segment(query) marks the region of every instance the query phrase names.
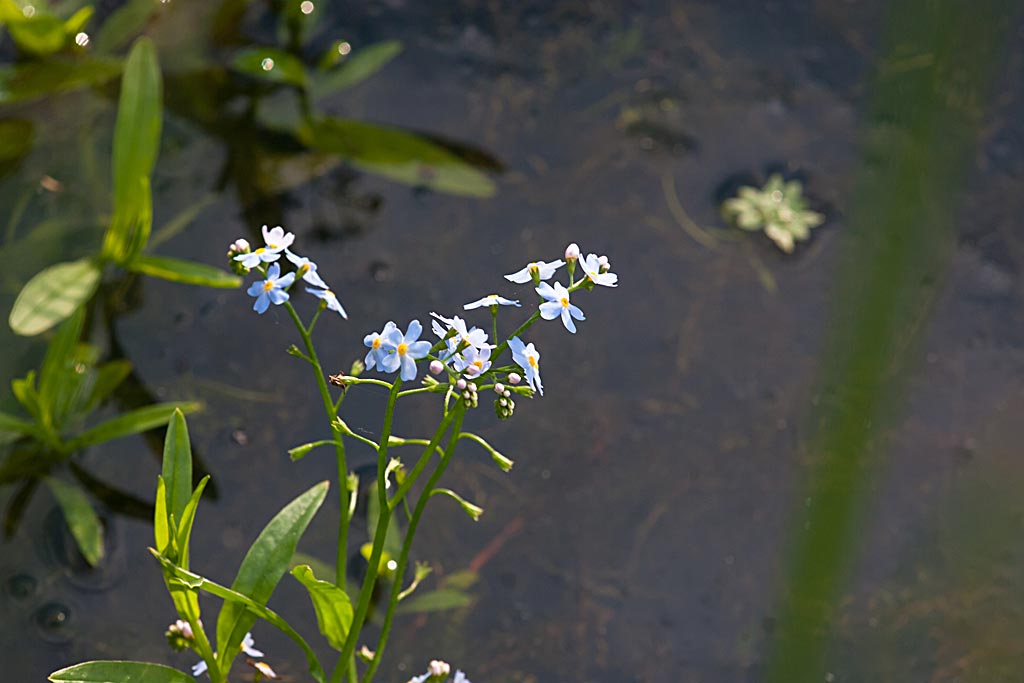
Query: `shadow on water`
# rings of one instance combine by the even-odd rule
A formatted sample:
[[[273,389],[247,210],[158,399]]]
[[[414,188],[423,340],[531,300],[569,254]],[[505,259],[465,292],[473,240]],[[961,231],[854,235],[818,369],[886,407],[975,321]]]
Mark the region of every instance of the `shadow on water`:
[[[793,554],[764,678],[771,683],[800,683],[836,679],[825,663],[830,640],[834,635],[840,594],[858,556],[860,523],[870,502],[866,494],[871,481],[885,465],[885,430],[901,409],[901,391],[916,362],[922,328],[927,324],[935,293],[943,286],[955,238],[953,216],[965,189],[964,182],[1012,26],[1013,3],[997,0],[973,4],[903,0],[893,4],[887,16],[884,49],[871,89],[869,117],[862,152],[863,162],[848,213],[844,260],[834,287],[831,326],[821,369],[822,399],[813,417],[804,508],[795,517]]]

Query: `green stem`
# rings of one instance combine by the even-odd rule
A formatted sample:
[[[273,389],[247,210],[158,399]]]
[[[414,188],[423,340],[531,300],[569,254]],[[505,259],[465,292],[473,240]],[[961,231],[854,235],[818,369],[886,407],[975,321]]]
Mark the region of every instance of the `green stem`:
[[[332,398],[309,331],[303,324],[290,301],[286,301],[285,306],[301,336],[308,356],[311,360],[327,418],[334,436],[339,486],[340,513],[337,540],[335,585],[344,588],[346,573],[348,527],[350,523],[349,508],[349,496],[347,480],[348,471],[344,444],[343,440],[344,436],[335,419],[337,415],[334,402]]]
[[[459,409],[447,412],[431,440],[427,443],[423,453],[403,482],[398,488],[388,504],[391,512],[396,508],[400,501],[404,499],[407,493],[429,461],[434,451],[438,449],[439,444]],[[460,402],[457,406],[465,405]]]
[[[461,401],[453,412],[457,414],[454,420],[446,449],[440,463],[431,476],[420,496],[411,517],[400,554],[386,613],[376,647],[374,657],[363,677],[362,683],[370,683],[381,661],[389,634],[391,625],[402,589],[402,581],[413,539],[427,503],[435,487],[444,473],[452,457],[459,439],[462,420],[465,412],[465,403]]]

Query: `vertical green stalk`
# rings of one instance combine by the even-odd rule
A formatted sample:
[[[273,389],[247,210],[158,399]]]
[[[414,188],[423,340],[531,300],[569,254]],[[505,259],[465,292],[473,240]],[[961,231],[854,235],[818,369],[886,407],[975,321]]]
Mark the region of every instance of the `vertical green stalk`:
[[[363,677],[362,683],[370,683],[382,659],[399,596],[402,590],[402,581],[413,539],[431,493],[445,471],[452,457],[460,434],[462,421],[465,413],[465,402],[460,402],[454,412],[455,416],[448,442],[440,463],[431,476],[418,499],[410,520],[398,561],[398,565],[395,572],[395,578],[389,598],[387,610],[375,650],[374,657]]]
[[[349,507],[348,473],[344,443],[344,436],[336,422],[335,405],[330,395],[329,389],[309,331],[304,325],[290,302],[286,300],[285,305],[302,338],[308,356],[312,363],[327,418],[331,428],[335,445],[339,487],[339,502],[340,514],[337,540],[335,584],[343,589],[345,585],[347,553],[347,539],[350,522]]]

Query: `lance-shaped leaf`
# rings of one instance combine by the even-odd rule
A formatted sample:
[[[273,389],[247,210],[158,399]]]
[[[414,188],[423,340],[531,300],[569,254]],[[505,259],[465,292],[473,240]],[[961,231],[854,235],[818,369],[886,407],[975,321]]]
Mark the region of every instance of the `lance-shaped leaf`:
[[[332,648],[341,652],[353,618],[353,609],[348,595],[340,588],[329,582],[316,579],[310,566],[302,565],[293,568],[290,573],[305,586],[309,594],[315,610],[320,631],[325,637]]]
[[[33,434],[35,430],[34,423],[2,412],[0,413],[0,442],[5,443],[16,439],[22,436],[29,436]]]
[[[162,462],[162,478],[166,487],[166,510],[168,515],[172,515],[180,522],[187,504],[192,494],[192,459],[190,439],[184,413],[179,409],[175,409],[170,418],[165,439]]]
[[[263,47],[251,47],[242,50],[233,58],[231,66],[235,70],[256,79],[277,83],[285,83],[302,87],[306,82],[306,76],[304,66],[298,58],[287,52],[275,48]]]
[[[67,374],[74,371],[69,367],[73,351],[79,339],[84,323],[84,309],[80,307],[67,321],[62,324],[48,345],[39,373],[39,394],[41,407],[45,415],[53,416],[58,393],[67,385]]]
[[[156,492],[154,508],[154,540],[156,549],[163,554],[167,554],[170,538],[170,525],[167,504],[166,484],[163,476],[158,476],[158,482]]]
[[[197,511],[198,504],[207,485],[210,480],[210,475],[206,475],[200,481],[184,509],[181,520],[178,525],[178,535],[177,542],[180,554],[179,565],[188,570],[189,562],[189,549],[191,533]]]
[[[150,177],[158,152],[162,123],[162,79],[155,46],[148,38],[144,37],[136,41],[125,64],[114,135],[113,158],[114,208],[110,226],[104,238],[103,255],[121,264],[127,263],[140,253],[148,240],[152,224]]]
[[[9,323],[13,331],[19,335],[30,336],[44,332],[68,317],[94,294],[100,278],[100,269],[94,260],[88,258],[76,261],[56,264],[47,268],[33,276],[20,292],[9,315]]]
[[[129,412],[95,426],[68,442],[65,447],[65,451],[72,451],[133,434],[144,432],[167,424],[176,409],[188,414],[200,409],[202,403],[194,402],[173,402],[156,404]]]
[[[104,554],[103,526],[84,491],[76,485],[69,484],[57,479],[48,477],[44,480],[58,502],[70,530],[82,555],[91,566],[97,566],[102,559]]]
[[[326,496],[330,482],[324,481],[314,486],[285,506],[266,526],[249,549],[232,584],[231,589],[246,596],[259,605],[265,605],[289,565],[299,539]],[[225,656],[220,666],[223,672],[227,672],[245,634],[251,627],[256,617],[234,601],[224,604],[218,616],[217,631],[217,650]]]
[[[158,664],[128,661],[93,661],[74,665],[50,674],[49,680],[55,683],[195,683],[195,679],[180,671]]]
[[[131,373],[132,366],[130,361],[120,359],[107,362],[97,368],[96,375],[91,391],[82,408],[83,412],[88,413],[101,404]]]
[[[55,56],[46,60],[9,66],[0,66],[0,103],[6,104],[31,100],[74,90],[91,85],[97,85],[115,78],[121,71],[120,60],[96,58],[62,59]]]
[[[225,271],[208,265],[174,258],[139,255],[126,266],[130,270],[151,276],[179,283],[221,288],[238,288],[242,282],[241,278]]]
[[[342,64],[329,71],[317,73],[314,77],[312,90],[314,101],[356,85],[372,75],[400,54],[402,50],[402,44],[397,41],[387,41],[369,45],[356,50],[349,55]],[[336,57],[341,57],[339,50],[345,43],[337,43],[332,46],[322,61],[328,63],[333,63]]]

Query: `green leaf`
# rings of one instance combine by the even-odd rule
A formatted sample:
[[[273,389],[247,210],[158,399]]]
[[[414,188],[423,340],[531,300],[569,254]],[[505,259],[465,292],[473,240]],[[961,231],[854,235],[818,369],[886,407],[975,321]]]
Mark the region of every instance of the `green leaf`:
[[[144,36],[136,41],[125,64],[114,135],[113,162],[114,203],[112,221],[104,239],[103,254],[121,264],[127,263],[140,253],[147,243],[152,225],[150,177],[158,152],[162,125],[162,80],[156,50],[152,42]]]
[[[192,493],[192,459],[190,439],[184,413],[176,408],[171,415],[166,434],[162,460],[162,477],[166,485],[167,505],[167,513],[180,521]]]
[[[375,73],[401,53],[403,45],[398,41],[387,41],[369,45],[351,53],[341,65],[332,70],[315,74],[313,79],[312,92],[314,100],[318,100],[358,84]],[[331,45],[331,52],[326,57],[330,58],[338,54],[336,45]]]
[[[324,481],[314,486],[285,506],[266,526],[252,545],[242,562],[231,589],[248,597],[260,605],[265,605],[289,565],[299,539],[326,496],[330,482]],[[226,654],[221,665],[223,672],[227,672],[245,634],[255,621],[255,617],[244,608],[236,603],[224,603],[218,617],[217,630],[217,651]]]
[[[104,399],[112,393],[127,377],[131,372],[132,366],[130,361],[124,360],[114,360],[101,365],[97,370],[91,392],[82,409],[87,412],[92,410],[100,405]]]
[[[243,283],[241,278],[220,269],[203,264],[174,258],[139,255],[126,266],[129,270],[175,282],[221,288],[237,288]]]
[[[103,527],[85,492],[80,487],[46,476],[45,481],[57,500],[70,530],[83,556],[91,566],[97,566],[104,556]]]
[[[158,475],[158,480],[154,508],[154,540],[156,549],[163,554],[167,554],[170,539],[169,518],[167,510],[167,501],[166,484],[163,476]]]
[[[36,274],[21,290],[9,315],[9,323],[13,331],[19,335],[30,336],[43,332],[69,317],[80,305],[89,300],[95,291],[100,279],[100,268],[91,258],[53,265]]]
[[[345,640],[353,619],[353,609],[348,595],[340,588],[329,582],[316,579],[310,566],[302,565],[293,568],[290,573],[305,586],[309,594],[315,610],[320,631],[324,635],[331,647],[339,651],[343,650]]]
[[[6,413],[0,412],[0,433],[9,434],[19,436],[29,436],[34,433],[35,427],[32,422],[10,415]]]
[[[36,389],[36,372],[33,370],[28,372],[24,378],[12,380],[11,385],[14,396],[30,415],[38,421],[42,420],[42,411],[40,405],[38,392]]]
[[[55,16],[39,12],[31,18],[26,18],[21,21],[7,23],[7,28],[12,38],[21,50],[36,56],[46,57],[60,51],[65,46],[67,39],[63,22]]]
[[[63,390],[72,389],[68,385],[73,383],[75,390],[80,383],[72,381],[79,378],[82,373],[76,373],[72,366],[72,354],[79,340],[84,324],[84,307],[79,307],[71,317],[61,325],[49,344],[40,369],[39,380],[39,394],[41,407],[45,414],[50,417],[54,415],[59,393]],[[69,373],[76,376],[69,379]],[[61,403],[68,403],[66,399]]]
[[[158,11],[164,4],[153,0],[128,0],[106,18],[97,32],[93,41],[93,48],[100,53],[109,53],[118,50],[127,45],[131,38],[142,30],[152,15]]]
[[[5,175],[9,172],[14,170],[18,164],[30,151],[33,143],[34,131],[34,126],[31,121],[22,119],[6,119],[0,121],[0,175]]]
[[[175,669],[158,664],[128,661],[92,661],[74,665],[50,674],[49,679],[55,683],[195,683],[195,679]]]
[[[93,58],[65,59],[51,58],[40,61],[8,66],[0,66],[0,103],[6,104],[36,99],[42,97],[75,90],[91,85],[99,85],[116,77],[121,71],[121,64],[119,60],[102,58]]]
[[[69,37],[73,37],[83,30],[85,26],[94,14],[94,6],[88,5],[80,8],[70,17],[64,23],[64,27],[65,35]]]
[[[304,87],[306,83],[305,69],[301,61],[295,56],[287,52],[275,48],[263,47],[250,47],[242,50],[236,54],[232,61],[231,65],[234,70],[260,80],[276,83],[284,83]]]
[[[448,150],[413,133],[359,121],[330,118],[321,118],[299,129],[300,138],[311,149],[340,156],[357,169],[406,184],[459,195],[490,197],[495,193],[494,183],[484,174]]]
[[[399,605],[396,610],[397,613],[419,613],[441,611],[460,608],[468,606],[472,603],[472,596],[460,591],[452,589],[440,589],[424,593],[419,593]]]
[[[176,408],[187,414],[200,410],[201,402],[170,402],[157,404],[128,412],[95,426],[68,442],[65,450],[72,451],[126,436],[147,431],[167,424]]]
[[[190,538],[199,502],[211,476],[206,474],[200,481],[186,505],[179,525],[177,541],[180,554],[179,565],[188,570],[189,562],[189,552]]]

